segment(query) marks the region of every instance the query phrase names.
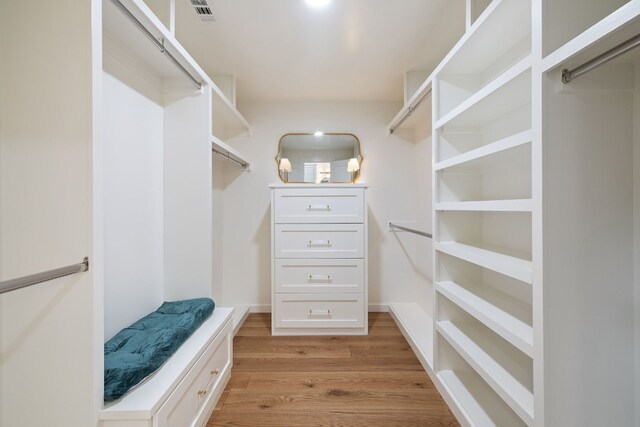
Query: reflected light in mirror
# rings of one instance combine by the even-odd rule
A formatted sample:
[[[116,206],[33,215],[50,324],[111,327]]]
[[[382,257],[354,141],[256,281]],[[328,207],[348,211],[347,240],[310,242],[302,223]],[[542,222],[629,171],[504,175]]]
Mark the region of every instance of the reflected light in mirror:
[[[359,170],[360,168],[359,163],[357,158],[351,158],[348,163],[348,167],[347,168],[348,172],[355,172]]]
[[[314,136],[319,137],[324,135],[324,132],[320,131],[316,131],[315,133],[314,131]]]

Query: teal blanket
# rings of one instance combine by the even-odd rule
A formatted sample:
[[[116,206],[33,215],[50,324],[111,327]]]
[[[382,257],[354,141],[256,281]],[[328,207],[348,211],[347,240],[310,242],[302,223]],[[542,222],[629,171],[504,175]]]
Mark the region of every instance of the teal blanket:
[[[118,399],[130,389],[159,368],[213,312],[215,305],[213,300],[206,298],[196,299],[172,302],[164,302],[159,309],[134,323],[117,334],[104,344],[104,401],[112,401]]]

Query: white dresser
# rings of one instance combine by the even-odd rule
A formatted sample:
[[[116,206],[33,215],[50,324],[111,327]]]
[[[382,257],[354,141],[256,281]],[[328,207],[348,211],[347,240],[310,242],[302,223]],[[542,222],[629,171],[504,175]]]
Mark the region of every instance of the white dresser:
[[[367,221],[366,184],[272,184],[271,216],[272,220],[272,335],[366,335],[368,330],[367,313]]]

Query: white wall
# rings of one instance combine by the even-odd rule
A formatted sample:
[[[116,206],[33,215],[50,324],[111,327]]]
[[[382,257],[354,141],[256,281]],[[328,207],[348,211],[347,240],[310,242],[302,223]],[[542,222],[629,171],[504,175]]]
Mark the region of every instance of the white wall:
[[[2,1],[0,5],[0,124],[0,219],[2,280],[80,262],[84,256],[92,256],[92,125],[92,60],[91,6],[94,2],[22,2]],[[2,372],[0,424],[5,427],[30,426],[75,427],[96,425],[95,394],[102,373],[94,371],[103,348],[95,345],[95,336],[102,337],[102,315],[95,313],[94,295],[101,293],[89,272],[70,276],[6,294],[1,297],[3,334],[0,362]]]
[[[103,81],[104,93],[103,121],[104,137],[103,142],[104,200],[105,326],[105,340],[109,339],[123,328],[158,308],[163,301],[163,169],[164,144],[163,135],[163,107],[157,103],[161,95],[128,68],[107,54],[105,56]],[[142,94],[151,94],[151,99]]]
[[[230,143],[252,160],[252,172],[245,173],[232,165],[226,165],[224,199],[224,250],[223,267],[225,304],[247,303],[268,306],[270,302],[270,195],[267,184],[279,181],[274,157],[280,137],[287,132],[309,132],[317,130],[354,133],[361,140],[363,159],[361,181],[369,184],[369,304],[415,301],[417,283],[414,271],[416,248],[415,237],[395,236],[387,230],[388,220],[415,221],[417,210],[416,192],[424,192],[425,197],[430,200],[430,183],[418,181],[431,170],[416,172],[420,163],[429,170],[430,156],[424,159],[424,163],[416,161],[416,154],[426,152],[427,148],[396,136],[386,136],[386,125],[401,107],[398,102],[277,102],[255,101],[242,104],[239,108],[252,125],[252,137],[235,137]]]
[[[212,195],[211,191],[212,161],[209,124],[210,110],[210,95],[206,87],[202,93],[192,91],[165,96],[164,154],[164,277],[165,281],[164,296],[167,301],[203,297],[210,297],[212,293],[213,255],[212,234]]]
[[[634,127],[633,131],[634,137],[634,164],[633,168],[634,174],[634,273],[635,299],[634,305],[635,323],[635,402],[640,402],[640,64],[637,63],[635,67],[635,84],[633,118]],[[636,403],[635,407],[636,411],[636,425],[640,425],[640,404]]]

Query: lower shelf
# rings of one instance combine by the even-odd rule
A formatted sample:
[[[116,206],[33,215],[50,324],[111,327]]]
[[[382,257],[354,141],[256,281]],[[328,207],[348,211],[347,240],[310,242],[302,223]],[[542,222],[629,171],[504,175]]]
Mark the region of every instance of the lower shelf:
[[[416,303],[393,303],[389,305],[390,313],[426,370],[433,370],[433,320],[430,315]]]
[[[509,408],[487,385],[478,375],[472,372],[458,372],[450,370],[443,370],[438,373],[437,376],[450,395],[472,425],[486,427],[502,427],[506,426],[513,427],[526,425]]]

